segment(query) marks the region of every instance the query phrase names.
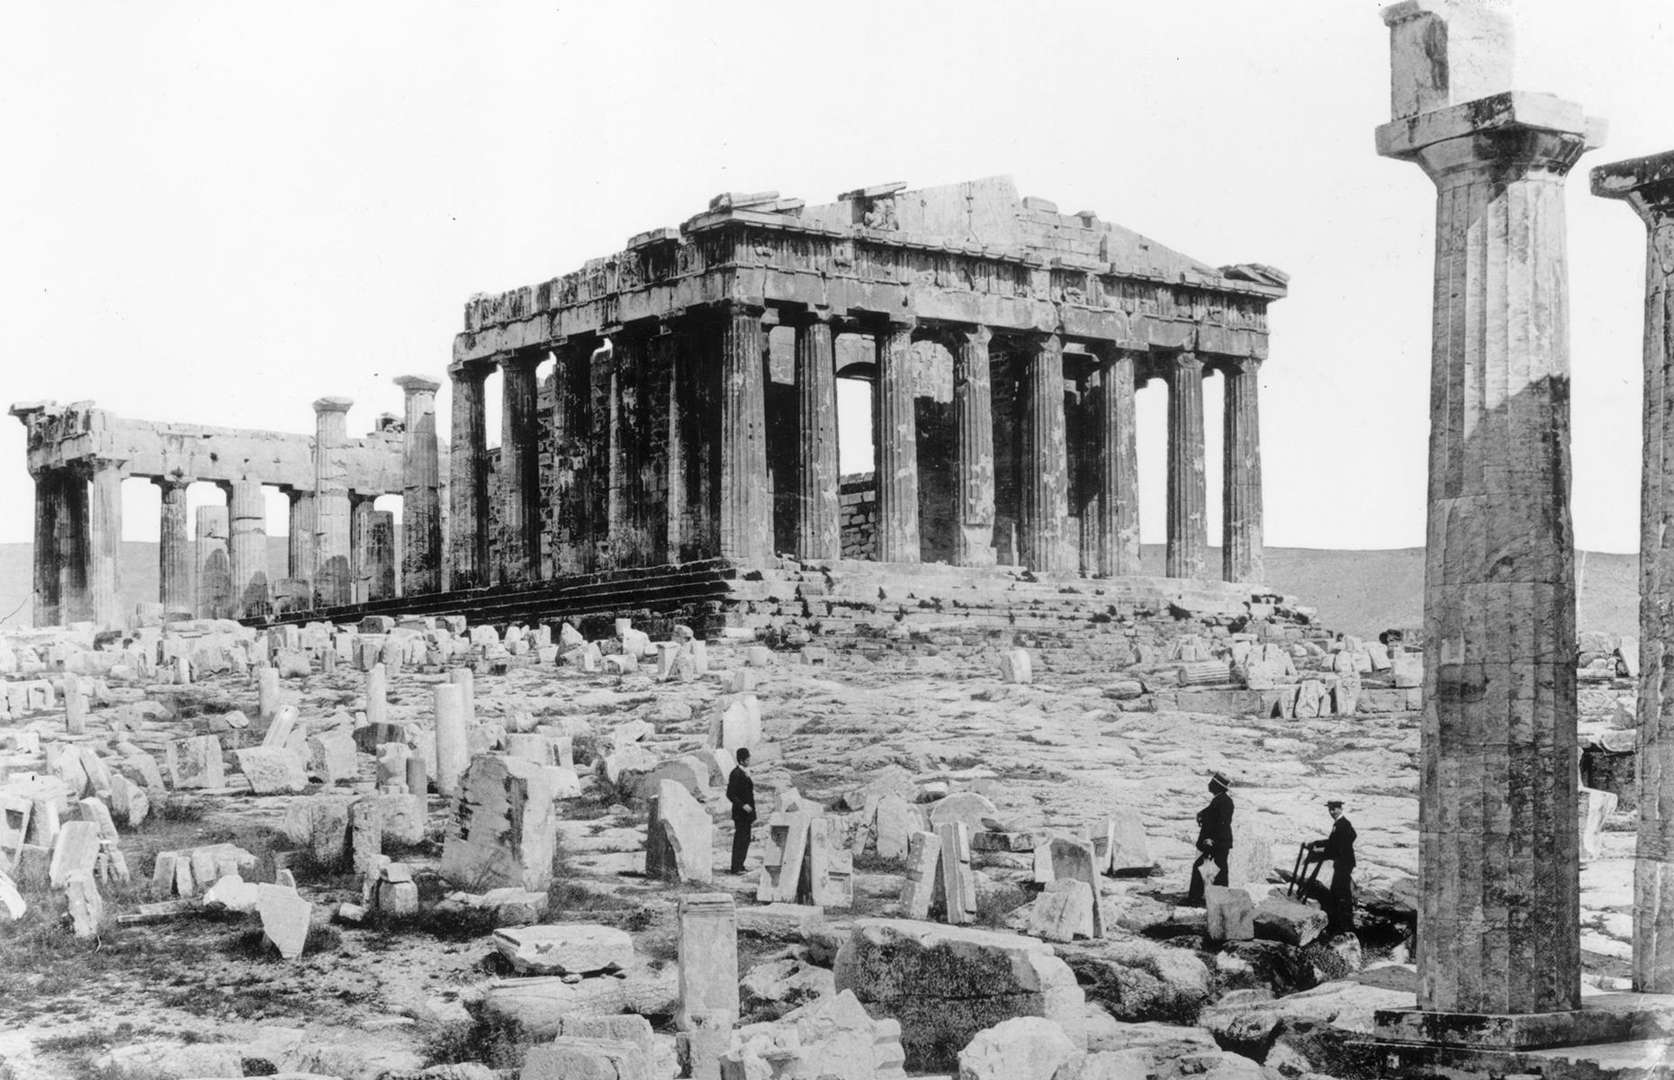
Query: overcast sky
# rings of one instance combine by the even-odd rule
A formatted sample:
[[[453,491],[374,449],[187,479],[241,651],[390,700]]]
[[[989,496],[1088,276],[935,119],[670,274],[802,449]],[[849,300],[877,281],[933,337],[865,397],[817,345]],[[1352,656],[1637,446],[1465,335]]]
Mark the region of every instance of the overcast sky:
[[[1271,308],[1271,356],[1260,377],[1268,544],[1370,549],[1422,545],[1434,190],[1416,167],[1376,157],[1372,129],[1388,117],[1387,33],[1375,4],[1351,0],[1034,3],[979,2],[468,4],[21,3],[8,4],[0,60],[0,401],[88,399],[126,416],[308,432],[315,397],[351,396],[350,432],[401,406],[394,375],[443,375],[466,297],[554,277],[654,226],[677,225],[722,190],[773,190],[821,203],[850,188],[899,179],[919,187],[1002,173],[1067,211],[1089,209],[1208,263],[1267,262],[1291,273],[1291,296]],[[1569,186],[1576,538],[1585,548],[1633,552],[1637,544],[1644,229],[1626,208],[1586,194],[1587,166],[1674,148],[1674,33],[1654,0],[1519,1],[1519,88],[1560,92],[1611,122],[1608,144],[1583,159]],[[1149,543],[1163,534],[1164,389],[1156,382],[1139,394],[1143,533]],[[0,541],[30,539],[31,496],[21,424],[0,416]],[[126,537],[156,539],[156,490],[136,480],[125,487]],[[1207,381],[1211,540],[1219,538],[1219,380]],[[269,531],[285,529],[276,496]]]

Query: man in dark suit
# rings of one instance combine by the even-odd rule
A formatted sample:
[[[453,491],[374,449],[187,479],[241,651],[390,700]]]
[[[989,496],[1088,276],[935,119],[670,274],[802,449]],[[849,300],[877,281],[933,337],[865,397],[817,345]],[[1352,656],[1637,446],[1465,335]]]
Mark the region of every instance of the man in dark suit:
[[[1331,861],[1333,865],[1333,877],[1324,906],[1328,917],[1327,934],[1352,933],[1354,929],[1354,905],[1352,883],[1352,872],[1356,864],[1354,846],[1357,833],[1343,812],[1344,804],[1343,800],[1333,799],[1325,803],[1334,823],[1328,837],[1310,844],[1310,859],[1314,861]]]
[[[744,874],[745,862],[750,844],[752,828],[756,818],[754,788],[753,781],[745,770],[751,758],[748,748],[740,748],[736,754],[736,764],[728,779],[726,795],[731,805],[731,814],[734,830],[730,872],[734,874]]]
[[[1216,869],[1212,884],[1225,887],[1228,882],[1228,858],[1232,844],[1232,819],[1235,807],[1227,792],[1231,781],[1218,770],[1211,777],[1208,787],[1212,797],[1210,803],[1197,814],[1199,833],[1196,845],[1200,855],[1193,867],[1186,904],[1192,906],[1203,906],[1207,872],[1206,863],[1212,862]]]

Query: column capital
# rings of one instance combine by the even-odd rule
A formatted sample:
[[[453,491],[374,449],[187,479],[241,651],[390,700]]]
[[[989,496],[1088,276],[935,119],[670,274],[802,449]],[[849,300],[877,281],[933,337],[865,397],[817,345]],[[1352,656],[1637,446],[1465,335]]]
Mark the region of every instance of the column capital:
[[[1590,173],[1591,193],[1598,197],[1624,201],[1649,225],[1662,224],[1674,215],[1674,150],[1658,154],[1615,162],[1593,168]]]
[[[956,326],[951,328],[950,332],[961,338],[966,342],[973,345],[987,346],[991,341],[993,336],[993,330],[985,324],[979,324],[975,326]]]
[[[785,319],[786,324],[798,327],[820,324],[831,325],[840,318],[829,306],[810,306]]]
[[[151,482],[159,487],[166,496],[169,492],[186,488],[196,480],[194,478],[176,474],[174,475],[154,476],[149,478]]]
[[[317,415],[323,415],[331,413],[346,413],[351,408],[353,403],[352,399],[344,397],[329,396],[314,400],[312,406]]]
[[[1193,373],[1201,375],[1203,368],[1203,359],[1196,352],[1189,350],[1181,350],[1168,355],[1163,362],[1163,367],[1166,374],[1180,373],[1179,374]]]
[[[734,298],[730,298],[713,304],[713,310],[724,316],[750,316],[761,317],[766,311],[765,305],[749,301]]]
[[[409,396],[426,393],[434,393],[438,391],[441,385],[439,381],[416,375],[408,375],[394,378],[393,383],[403,389],[404,393]]]
[[[550,351],[545,346],[532,349],[523,349],[496,355],[492,361],[503,371],[519,370],[526,368],[532,370],[545,360]]]
[[[1418,163],[1439,186],[1470,179],[1485,169],[1508,170],[1519,175],[1543,170],[1565,175],[1585,151],[1602,146],[1608,125],[1600,118],[1584,116],[1580,105],[1549,94],[1511,91],[1390,121],[1375,130],[1379,155]]]

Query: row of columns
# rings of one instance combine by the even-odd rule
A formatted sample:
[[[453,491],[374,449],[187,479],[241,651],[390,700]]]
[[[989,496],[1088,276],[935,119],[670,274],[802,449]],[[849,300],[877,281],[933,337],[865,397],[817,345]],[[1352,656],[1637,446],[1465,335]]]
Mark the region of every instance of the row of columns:
[[[346,424],[349,399],[324,397],[317,402],[313,490],[290,488],[288,577],[311,583],[316,601],[329,607],[395,595],[393,515],[373,510],[374,496],[349,490]],[[120,625],[121,463],[100,461],[46,470],[36,477],[33,609],[38,626],[89,620],[103,626]],[[273,599],[266,559],[265,496],[259,479],[216,480],[226,493],[226,506],[200,509],[194,533],[188,518],[187,489],[195,478],[175,475],[150,478],[161,488],[158,598],[166,611],[232,617],[264,612]],[[442,576],[438,446],[434,412],[437,381],[411,376],[395,380],[405,391],[406,423],[402,458],[404,511],[401,578],[406,595],[440,592]],[[220,544],[222,561],[209,566],[208,552]]]
[[[657,467],[667,471],[668,561],[681,558],[680,535],[699,534],[702,553],[749,563],[775,554],[769,477],[763,308],[735,303],[683,321],[681,335],[626,332],[558,347],[551,505],[557,517],[552,565],[559,574],[608,568],[623,537],[649,527],[637,517],[647,473],[642,444],[662,442]],[[483,387],[489,365],[461,364],[452,369],[454,437],[451,460],[451,588],[537,581],[543,572],[536,371],[546,349],[501,356],[503,408],[496,505],[490,509]],[[1056,334],[1032,334],[1022,358],[1018,415],[1024,466],[1020,470],[1018,555],[1035,571],[1073,572],[1063,342]],[[834,324],[831,313],[815,309],[793,315],[796,410],[796,554],[807,562],[841,557]],[[875,341],[876,556],[880,562],[920,561],[919,466],[912,345],[921,328],[912,320],[898,319],[869,326]],[[953,354],[957,508],[953,560],[961,566],[994,562],[995,458],[989,327],[939,325],[921,330],[945,341]],[[1094,344],[1099,397],[1092,561],[1103,575],[1137,574],[1140,567],[1134,437],[1135,353]],[[1202,358],[1186,351],[1171,356],[1162,374],[1170,395],[1167,574],[1176,577],[1203,577],[1206,549]],[[1254,582],[1263,576],[1257,361],[1229,358],[1219,363],[1226,379],[1223,578]],[[652,394],[668,414],[666,431],[640,431],[642,397]],[[649,355],[672,361],[652,368],[668,383],[648,386],[639,362]],[[713,448],[688,421],[695,408],[701,427],[713,424]],[[713,376],[713,400],[691,390]],[[489,523],[497,515],[501,534],[491,539]],[[703,483],[683,482],[695,468]]]

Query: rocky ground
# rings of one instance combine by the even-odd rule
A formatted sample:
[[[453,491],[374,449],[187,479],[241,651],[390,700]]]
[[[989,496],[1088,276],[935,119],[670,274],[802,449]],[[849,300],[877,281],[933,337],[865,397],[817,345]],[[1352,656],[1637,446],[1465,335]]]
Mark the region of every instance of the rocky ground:
[[[1090,998],[1123,1022],[1177,1022],[1240,1049],[1216,1010],[1260,994],[1295,992],[1364,964],[1377,1003],[1411,989],[1406,935],[1416,868],[1418,718],[1413,714],[1295,719],[1136,711],[1105,693],[1112,678],[1037,671],[1032,685],[1003,682],[991,652],[929,649],[914,655],[837,653],[828,667],[803,666],[794,652],[775,653],[756,685],[768,743],[755,768],[759,798],[788,787],[829,806],[893,765],[924,787],[940,781],[987,796],[1006,831],[1099,834],[1112,807],[1140,815],[1157,867],[1151,876],[1104,877],[1100,885],[1116,945],[1143,976],[1103,988],[1073,961]],[[171,795],[121,841],[133,882],[105,887],[106,917],[95,940],[71,935],[60,893],[27,890],[28,914],[0,927],[0,1077],[245,1075],[257,1066],[368,1078],[456,1060],[513,1067],[520,1049],[478,1009],[484,985],[509,975],[483,919],[438,915],[432,907],[449,888],[435,876],[450,806],[432,794],[425,840],[389,853],[415,868],[423,913],[356,924],[329,918],[336,905],[363,899],[354,874],[292,858],[290,866],[317,919],[302,957],[286,962],[266,947],[252,916],[198,911],[133,926],[120,921],[160,895],[150,880],[155,853],[227,840],[257,855],[249,880],[272,881],[288,803],[311,795],[256,796],[238,789],[230,749],[259,740],[261,728],[227,735],[229,788]],[[513,728],[565,717],[574,728],[583,795],[565,801],[548,922],[576,920],[618,926],[633,933],[653,1025],[670,1032],[677,904],[681,892],[731,890],[738,896],[747,1019],[769,1018],[830,987],[830,952],[752,921],[761,830],[745,878],[718,873],[712,886],[672,885],[644,877],[645,807],[614,801],[587,767],[617,725],[639,719],[655,729],[645,742],[663,757],[702,747],[726,671],[743,665],[743,648],[712,647],[712,673],[689,683],[654,681],[650,674],[604,675],[519,663],[476,679],[476,719]],[[1326,834],[1325,797],[1342,797],[1357,828],[1366,935],[1358,956],[1204,944],[1201,915],[1173,907],[1186,885],[1206,777],[1215,769],[1232,777],[1240,844],[1269,843],[1274,883],[1290,868],[1298,842]],[[1602,855],[1583,867],[1584,960],[1593,986],[1620,987],[1631,938],[1631,819],[1621,814],[1606,823]],[[142,747],[215,729],[211,718],[235,709],[257,716],[254,679],[230,674],[144,691],[164,715],[136,719],[120,699],[91,710],[85,741],[103,748],[122,725]],[[1033,895],[1028,856],[977,854],[980,921],[1019,929]],[[856,859],[854,910],[828,910],[818,940],[836,940],[855,917],[897,915],[904,868],[869,855]],[[305,717],[364,707],[365,674],[347,667],[286,681]],[[408,671],[390,676],[390,720],[428,721],[436,675]],[[707,802],[716,818],[714,865],[724,871],[731,835],[719,790]],[[62,735],[64,714],[48,710],[0,729]],[[1591,724],[1607,726],[1614,697],[1601,691],[1584,700]],[[371,789],[374,759],[362,753],[359,779],[339,790]],[[14,751],[0,766],[22,771],[33,763]]]

